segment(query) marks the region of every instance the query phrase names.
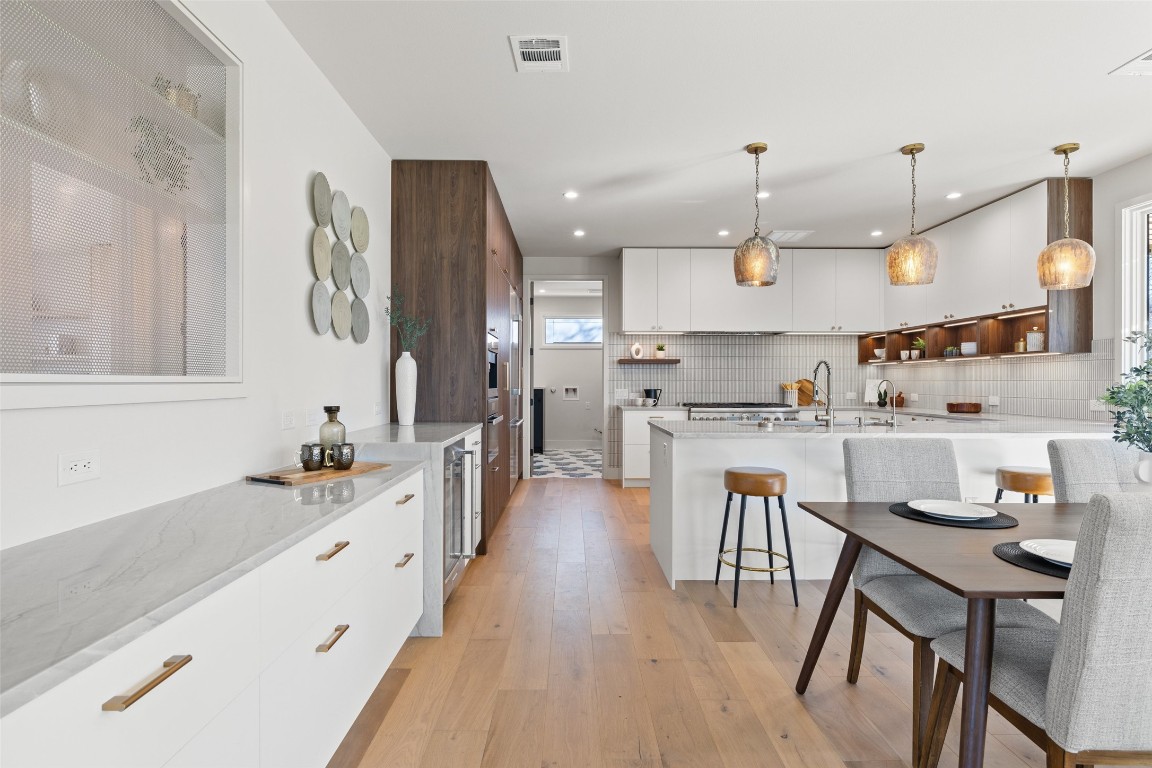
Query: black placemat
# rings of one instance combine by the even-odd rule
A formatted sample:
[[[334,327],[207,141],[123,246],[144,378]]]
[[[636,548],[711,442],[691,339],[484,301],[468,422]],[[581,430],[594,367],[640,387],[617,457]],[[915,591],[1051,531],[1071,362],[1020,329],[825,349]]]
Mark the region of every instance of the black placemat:
[[[1001,559],[1014,565],[1050,576],[1067,579],[1070,572],[1070,567],[1060,566],[1041,557],[1028,552],[1021,548],[1018,542],[1004,542],[993,547],[994,554]]]
[[[904,518],[937,525],[952,527],[976,529],[995,529],[1016,527],[1019,523],[1017,519],[999,511],[994,517],[971,520],[949,520],[929,515],[912,508],[906,503],[895,503],[888,508],[891,513]]]

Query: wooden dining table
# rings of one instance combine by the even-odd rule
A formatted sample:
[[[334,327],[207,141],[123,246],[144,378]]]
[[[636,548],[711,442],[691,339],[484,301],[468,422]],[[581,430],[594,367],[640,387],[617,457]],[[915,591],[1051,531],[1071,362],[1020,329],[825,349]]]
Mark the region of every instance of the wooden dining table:
[[[944,526],[903,518],[889,512],[890,503],[852,502],[799,502],[800,508],[844,533],[846,537],[796,685],[796,692],[805,693],[862,547],[868,546],[968,601],[959,768],[978,768],[983,765],[994,635],[996,599],[1063,598],[1068,581],[1016,566],[997,557],[992,550],[997,543],[1033,539],[1076,539],[1087,504],[982,504],[1019,519],[1017,528],[981,529]]]

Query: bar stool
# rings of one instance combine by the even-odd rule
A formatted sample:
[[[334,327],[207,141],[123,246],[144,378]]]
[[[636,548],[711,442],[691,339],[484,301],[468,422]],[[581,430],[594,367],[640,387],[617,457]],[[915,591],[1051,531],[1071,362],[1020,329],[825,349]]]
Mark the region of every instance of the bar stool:
[[[999,503],[1005,490],[1024,493],[1026,503],[1038,503],[1038,495],[1054,496],[1052,474],[1048,468],[1042,467],[1018,466],[1001,466],[996,469],[996,479],[997,491],[994,503]]]
[[[733,595],[733,608],[737,606],[741,570],[769,573],[770,582],[774,584],[774,574],[778,571],[788,570],[790,574],[794,603],[798,608],[798,596],[786,512],[783,498],[787,489],[787,476],[785,472],[771,468],[746,466],[726,469],[724,476],[724,484],[727,494],[722,533],[714,584],[718,584],[722,564],[735,568],[735,579]],[[748,496],[763,497],[764,501],[768,549],[743,546],[745,511]],[[769,501],[771,497],[777,497],[785,540],[786,554],[773,551]],[[727,529],[733,494],[741,494],[737,548],[725,548]],[[742,565],[742,554],[746,551],[768,553],[769,567],[765,568]],[[775,556],[785,560],[786,565],[775,567],[774,560]],[[727,560],[724,555],[736,552],[735,563]]]

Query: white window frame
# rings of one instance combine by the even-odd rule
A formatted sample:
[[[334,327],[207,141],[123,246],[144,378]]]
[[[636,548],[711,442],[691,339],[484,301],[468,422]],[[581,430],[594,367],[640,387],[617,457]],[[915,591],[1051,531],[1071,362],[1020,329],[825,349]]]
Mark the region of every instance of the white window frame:
[[[168,13],[226,65],[229,119],[226,128],[226,165],[229,178],[226,243],[227,253],[226,276],[229,298],[225,311],[227,327],[236,329],[227,336],[225,374],[221,376],[132,376],[23,374],[0,374],[0,411],[39,408],[242,398],[248,396],[243,374],[243,281],[242,254],[243,232],[243,62],[181,3],[174,0],[156,0]]]
[[[1120,317],[1117,356],[1120,371],[1125,372],[1142,362],[1142,353],[1136,346],[1122,341],[1131,333],[1148,330],[1148,218],[1152,213],[1152,193],[1123,202],[1119,206],[1119,266],[1120,278],[1118,282]]]
[[[597,319],[601,320],[602,340],[605,333],[603,314],[560,313],[558,314],[548,314],[544,315],[542,348],[552,350],[575,349],[603,349],[603,343],[547,343],[547,324],[549,320],[580,319]]]

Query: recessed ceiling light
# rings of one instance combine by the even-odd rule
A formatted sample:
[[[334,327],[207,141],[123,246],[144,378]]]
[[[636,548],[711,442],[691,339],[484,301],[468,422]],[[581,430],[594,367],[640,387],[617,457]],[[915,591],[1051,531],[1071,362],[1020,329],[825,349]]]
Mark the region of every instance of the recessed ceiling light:
[[[756,196],[761,199],[769,198],[770,194],[768,191],[759,191]]]
[[[946,199],[957,199],[961,197],[963,193],[957,192],[953,192],[946,195]]]
[[[540,288],[539,291],[539,293],[546,293],[546,289],[542,288]]]
[[[884,233],[883,232],[879,230],[875,230],[871,232],[871,236],[876,237],[880,236]]]
[[[577,237],[582,237],[585,235],[585,231],[583,230],[578,229],[573,232],[573,235]]]
[[[565,192],[563,196],[567,199],[571,200],[579,197],[579,193],[573,190],[568,190],[570,191]]]
[[[721,237],[730,235],[728,230],[719,230],[718,232],[718,236],[722,236]]]

